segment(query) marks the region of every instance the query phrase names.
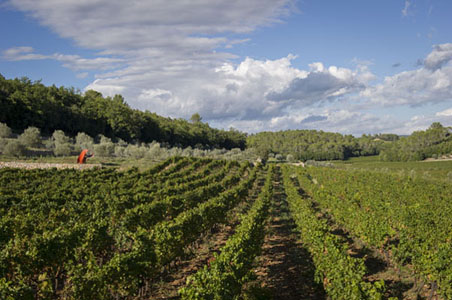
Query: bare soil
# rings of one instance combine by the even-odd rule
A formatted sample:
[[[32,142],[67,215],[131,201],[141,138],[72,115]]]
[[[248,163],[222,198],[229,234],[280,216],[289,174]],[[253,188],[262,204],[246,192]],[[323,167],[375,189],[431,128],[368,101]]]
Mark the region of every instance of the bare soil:
[[[100,164],[79,164],[57,163],[34,163],[14,162],[0,162],[0,168],[11,168],[34,169],[47,169],[51,168],[64,169],[71,169],[84,170],[89,169],[100,168],[103,166]]]
[[[260,299],[282,299],[286,300],[305,299],[327,299],[322,286],[318,284],[314,281],[314,276],[315,268],[310,255],[298,238],[299,234],[289,212],[284,191],[281,182],[274,182],[274,204],[271,212],[270,221],[268,227],[268,232],[263,245],[262,255],[258,259],[258,265],[254,270],[258,280],[250,284],[249,290],[252,295],[251,298]]]

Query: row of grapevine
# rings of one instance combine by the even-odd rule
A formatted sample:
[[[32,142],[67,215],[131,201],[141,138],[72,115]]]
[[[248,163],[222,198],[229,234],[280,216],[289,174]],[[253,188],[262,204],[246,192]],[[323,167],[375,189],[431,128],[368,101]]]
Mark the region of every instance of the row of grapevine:
[[[449,259],[452,255],[452,205],[451,186],[445,183],[432,183],[419,179],[403,178],[393,175],[319,168],[310,168],[306,171],[299,170],[299,180],[321,207],[328,210],[335,221],[345,227],[353,236],[378,249],[389,258],[400,264],[412,264],[416,276],[426,283],[430,283],[433,291],[437,288],[439,293],[448,299],[452,297],[452,264]]]
[[[267,172],[265,183],[261,192],[248,213],[242,217],[241,223],[235,233],[221,250],[221,254],[215,255],[215,259],[211,262],[210,266],[205,266],[194,275],[187,280],[187,286],[181,289],[180,292],[182,299],[236,299],[240,293],[243,285],[250,277],[250,270],[255,257],[260,253],[262,244],[265,234],[265,226],[267,218],[269,206],[273,195],[273,180],[274,171],[271,166]]]
[[[140,173],[136,170],[124,172],[115,172],[100,170],[77,172],[46,170],[48,176],[41,170],[31,175],[25,171],[5,171],[0,179],[3,185],[11,177],[21,178],[18,174],[24,173],[24,191],[18,188],[17,194],[2,185],[2,190],[9,190],[8,195],[0,198],[0,206],[4,214],[0,222],[1,239],[0,244],[0,299],[66,298],[83,299],[108,299],[119,296],[136,295],[168,263],[182,254],[183,248],[216,222],[221,222],[228,210],[243,199],[256,176],[256,170],[244,163],[239,169],[235,163],[215,162],[208,160],[196,160],[183,158],[163,163],[148,172]],[[209,188],[209,183],[214,181],[222,177],[221,188],[211,189],[210,193],[195,193],[190,203],[180,215],[175,211],[173,219],[160,223],[156,220],[150,223],[138,224],[131,231],[124,224],[125,213],[140,204],[154,202],[152,197],[136,197],[135,188],[143,193],[151,186],[157,184],[170,192],[174,187],[166,182],[174,181],[182,187],[198,180],[197,188],[186,193]],[[49,190],[52,179],[63,182],[61,186]],[[198,174],[210,174],[203,184],[199,183]],[[185,174],[184,179],[171,174]],[[76,194],[76,190],[84,190],[81,196]],[[166,199],[164,193],[159,191],[161,199]],[[96,182],[98,174],[103,179]]]
[[[217,173],[213,174],[199,181],[189,182],[178,187],[168,187],[159,191],[160,197],[151,197],[152,201],[143,202],[125,211],[121,217],[121,221],[130,231],[140,226],[147,228],[166,219],[170,219],[177,215],[181,212],[214,196],[236,184],[242,177],[248,165],[244,163],[237,172],[233,172],[226,177],[227,173],[231,171],[232,164],[228,164]],[[175,194],[173,190],[179,190],[180,194]],[[199,186],[190,191],[189,187]]]
[[[345,242],[336,235],[332,234],[326,220],[318,218],[312,207],[312,203],[307,198],[300,195],[298,188],[293,181],[293,176],[295,168],[283,167],[283,181],[289,207],[292,216],[297,226],[301,233],[301,238],[311,254],[314,263],[316,268],[316,280],[323,285],[328,295],[333,299],[382,299],[385,288],[383,281],[373,282],[373,283],[365,281],[366,267],[362,258],[355,258],[350,256],[347,252],[348,248]]]

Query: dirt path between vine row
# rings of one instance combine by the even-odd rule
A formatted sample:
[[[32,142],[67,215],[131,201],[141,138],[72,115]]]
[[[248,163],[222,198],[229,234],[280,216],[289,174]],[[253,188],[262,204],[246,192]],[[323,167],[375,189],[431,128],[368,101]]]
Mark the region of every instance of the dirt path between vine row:
[[[274,182],[274,204],[271,213],[269,225],[269,231],[264,242],[262,253],[258,260],[258,267],[254,270],[258,277],[257,281],[260,285],[261,293],[260,299],[282,299],[286,300],[299,299],[327,299],[322,286],[318,284],[314,281],[314,272],[315,268],[310,255],[298,238],[299,233],[295,232],[296,226],[289,213],[286,198],[282,184],[279,182]]]
[[[229,213],[227,224],[220,224],[215,226],[212,230],[190,249],[191,254],[187,254],[187,258],[180,260],[178,264],[173,269],[162,275],[159,282],[155,282],[150,296],[144,299],[162,300],[179,299],[178,290],[184,286],[188,277],[204,267],[213,257],[213,253],[220,253],[221,248],[225,245],[229,237],[234,234],[236,226],[239,224],[239,216],[249,209],[251,205],[256,199],[264,183],[264,175],[261,174],[256,180],[253,186],[251,194],[242,202]]]

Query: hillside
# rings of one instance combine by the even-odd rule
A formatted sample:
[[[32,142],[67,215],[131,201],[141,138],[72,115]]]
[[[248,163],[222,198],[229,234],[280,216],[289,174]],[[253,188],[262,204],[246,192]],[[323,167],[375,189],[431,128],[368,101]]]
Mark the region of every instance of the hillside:
[[[45,86],[39,81],[33,82],[25,77],[18,79],[5,79],[0,73],[0,123],[5,123],[15,131],[19,132],[31,126],[39,128],[44,135],[50,135],[56,130],[61,130],[70,136],[74,136],[81,131],[93,137],[100,134],[113,139],[121,139],[128,142],[143,142],[148,143],[154,141],[185,147],[212,148],[245,148],[246,134],[233,130],[225,131],[212,128],[207,124],[199,121],[190,123],[186,120],[166,118],[148,111],[142,111],[130,108],[122,96],[104,97],[101,93],[91,90],[82,93],[72,88]]]

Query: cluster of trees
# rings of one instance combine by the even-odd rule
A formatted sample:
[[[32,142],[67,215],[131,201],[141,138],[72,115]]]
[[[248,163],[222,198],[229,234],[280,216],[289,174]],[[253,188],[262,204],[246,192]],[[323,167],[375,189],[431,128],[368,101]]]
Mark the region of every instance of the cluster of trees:
[[[208,124],[201,122],[200,116],[195,114],[190,122],[186,120],[166,118],[147,111],[142,111],[130,108],[121,95],[116,95],[112,97],[104,97],[101,93],[91,90],[82,93],[72,88],[45,86],[39,81],[32,82],[29,78],[13,79],[6,79],[0,74],[0,122],[5,123],[15,131],[22,131],[31,126],[39,128],[43,135],[50,135],[56,130],[60,130],[72,137],[81,131],[92,137],[103,135],[114,140],[121,139],[127,142],[141,142],[148,143],[156,141],[170,145],[183,147],[210,148],[239,148],[244,149],[246,145],[246,134],[232,129],[228,131],[211,128]]]
[[[301,160],[343,160],[355,156],[361,156],[374,155],[378,154],[382,145],[387,140],[394,139],[394,135],[364,135],[360,138],[356,138],[351,135],[343,135],[339,133],[333,133],[314,130],[287,130],[276,132],[262,132],[248,136],[247,141],[247,146],[254,148],[259,155],[264,158],[273,155],[288,156],[292,159]]]
[[[168,147],[157,142],[130,144],[121,139],[114,141],[106,136],[98,135],[95,139],[83,132],[78,133],[74,138],[68,136],[61,130],[57,130],[49,137],[42,137],[39,129],[35,127],[30,127],[25,130],[15,138],[10,128],[5,123],[0,123],[0,153],[8,156],[23,157],[27,156],[46,155],[65,156],[76,155],[83,149],[88,149],[97,156],[102,157],[112,157],[141,159],[141,158],[161,160],[174,156],[219,158],[223,159],[246,160],[256,160],[257,158],[254,152],[250,149],[243,150],[239,148],[228,149],[200,149],[189,146],[184,148],[178,147]]]
[[[452,127],[444,127],[441,123],[435,122],[426,130],[413,132],[410,136],[401,138],[393,143],[386,143],[380,153],[380,159],[384,161],[410,161],[421,160],[432,157],[436,158],[441,155],[452,154]]]

